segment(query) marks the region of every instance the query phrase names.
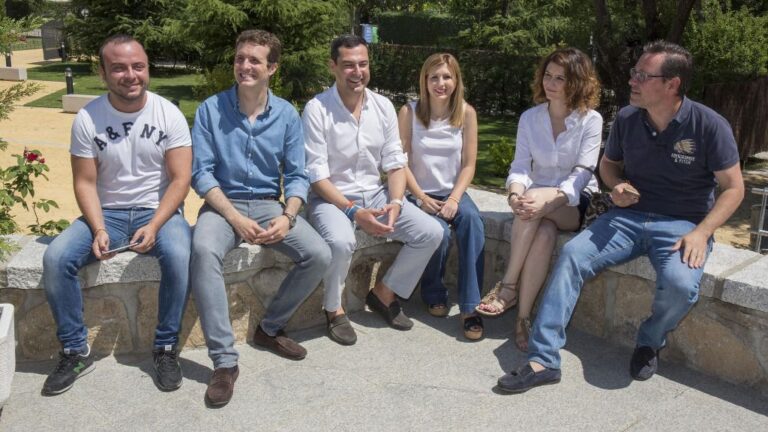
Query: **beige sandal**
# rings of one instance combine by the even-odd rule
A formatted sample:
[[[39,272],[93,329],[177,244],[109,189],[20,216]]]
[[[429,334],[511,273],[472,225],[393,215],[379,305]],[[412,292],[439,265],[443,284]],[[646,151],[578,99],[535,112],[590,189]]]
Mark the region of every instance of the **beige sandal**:
[[[515,343],[518,349],[523,352],[528,352],[528,342],[531,331],[531,322],[530,318],[524,317],[519,317],[516,319],[515,330]]]
[[[516,287],[516,284],[504,283],[500,280],[489,293],[484,297],[476,308],[476,312],[487,317],[493,317],[500,316],[508,310],[517,305],[518,295]],[[483,306],[490,306],[496,311],[490,311],[480,308]],[[510,294],[504,295],[506,293],[512,293]]]

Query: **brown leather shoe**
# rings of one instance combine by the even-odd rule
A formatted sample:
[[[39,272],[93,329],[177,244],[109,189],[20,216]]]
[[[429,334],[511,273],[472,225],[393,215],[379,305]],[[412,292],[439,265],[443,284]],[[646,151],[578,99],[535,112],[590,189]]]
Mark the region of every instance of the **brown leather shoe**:
[[[230,368],[221,368],[215,369],[209,382],[205,395],[206,402],[211,406],[216,407],[221,407],[227,404],[233,396],[234,384],[239,375],[238,365]]]
[[[253,342],[257,345],[261,346],[279,355],[292,360],[301,360],[305,358],[307,353],[306,349],[293,340],[285,336],[284,330],[279,330],[275,336],[270,336],[264,332],[260,325],[259,325],[254,333]]]

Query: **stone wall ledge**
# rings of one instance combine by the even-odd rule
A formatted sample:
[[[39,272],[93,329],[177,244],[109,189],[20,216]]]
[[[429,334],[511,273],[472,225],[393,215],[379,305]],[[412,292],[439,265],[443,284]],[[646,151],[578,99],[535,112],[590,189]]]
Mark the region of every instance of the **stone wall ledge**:
[[[695,369],[719,376],[729,381],[758,387],[768,391],[768,256],[716,243],[706,265],[698,303],[672,336],[662,358],[683,363]],[[80,273],[85,299],[85,318],[91,344],[97,352],[105,354],[146,351],[151,348],[157,309],[157,288],[160,277],[159,266],[154,258],[127,251],[108,261],[88,265]],[[623,345],[632,345],[637,328],[649,312],[654,290],[655,273],[648,259],[643,257],[612,267],[585,285],[571,324],[578,328]],[[58,349],[53,322],[42,288],[42,256],[52,238],[12,237],[20,248],[5,262],[0,264],[0,302],[13,303],[16,309],[17,357],[20,361],[53,357]],[[238,342],[247,340],[292,262],[282,254],[258,246],[242,245],[225,256],[224,271],[230,303],[230,313]],[[486,229],[486,263],[484,289],[489,289],[503,274],[509,252],[512,219],[503,195],[472,189],[470,194],[482,212]],[[399,249],[398,243],[372,237],[358,230],[358,242],[343,299],[348,311],[362,310],[365,295],[383,269],[390,265]],[[288,330],[323,324],[321,286],[300,308],[288,324]],[[181,340],[185,347],[205,346],[193,301],[189,303],[184,317]],[[455,290],[456,274],[456,250],[450,256],[446,284]],[[561,233],[556,251],[574,235]],[[738,367],[722,368],[723,363]]]

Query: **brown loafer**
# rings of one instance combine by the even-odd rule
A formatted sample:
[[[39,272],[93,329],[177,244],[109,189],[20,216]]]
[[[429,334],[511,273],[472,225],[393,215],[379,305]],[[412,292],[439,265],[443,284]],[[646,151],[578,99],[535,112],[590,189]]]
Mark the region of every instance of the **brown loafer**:
[[[227,404],[233,396],[234,384],[239,375],[238,365],[230,368],[221,368],[215,369],[209,382],[205,395],[206,402],[213,407],[221,407]]]
[[[254,333],[253,341],[255,344],[265,348],[283,357],[293,360],[301,360],[305,358],[307,353],[306,349],[293,340],[285,336],[284,330],[279,330],[275,336],[270,336],[264,332],[260,325],[259,325]]]
[[[349,319],[346,314],[336,316],[331,320],[326,312],[327,331],[330,338],[341,345],[353,345],[357,342],[357,337]]]

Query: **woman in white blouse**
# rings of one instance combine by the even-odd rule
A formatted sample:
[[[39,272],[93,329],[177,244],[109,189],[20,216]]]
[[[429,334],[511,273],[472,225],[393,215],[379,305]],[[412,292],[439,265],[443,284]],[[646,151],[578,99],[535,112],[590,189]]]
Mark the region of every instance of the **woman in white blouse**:
[[[515,344],[523,351],[527,351],[531,311],[536,297],[546,278],[558,231],[575,231],[580,228],[592,191],[597,190],[597,182],[592,173],[596,167],[601,143],[602,117],[594,109],[599,102],[600,85],[589,57],[576,48],[563,48],[555,51],[543,59],[537,69],[532,86],[534,102],[539,104],[521,114],[518,127],[515,156],[506,183],[509,204],[514,215],[509,262],[504,277],[483,299],[476,310],[483,315],[498,316],[517,304],[519,308],[515,328]]]
[[[458,250],[458,300],[464,334],[467,339],[476,340],[483,336],[483,321],[474,311],[480,300],[484,261],[484,226],[477,207],[465,191],[474,177],[477,152],[477,118],[475,110],[464,99],[464,89],[458,61],[451,54],[439,53],[428,57],[421,69],[419,99],[403,106],[399,114],[399,127],[401,139],[409,160],[409,169],[406,173],[410,199],[440,222],[444,230],[443,241],[427,265],[421,280],[421,296],[432,316],[445,317],[449,312],[448,293],[443,281],[450,243],[451,227],[455,228]]]

